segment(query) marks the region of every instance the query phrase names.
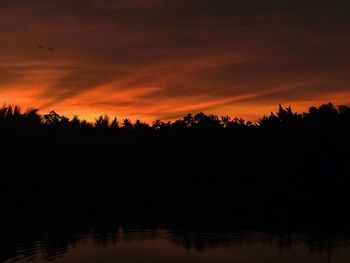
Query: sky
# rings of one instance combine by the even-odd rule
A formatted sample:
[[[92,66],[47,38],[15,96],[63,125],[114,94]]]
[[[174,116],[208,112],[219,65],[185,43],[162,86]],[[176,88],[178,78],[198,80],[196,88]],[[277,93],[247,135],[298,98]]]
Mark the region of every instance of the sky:
[[[0,0],[0,103],[17,104],[24,109],[31,106],[39,108],[43,113],[54,110],[69,117],[74,115],[90,120],[101,114],[150,121],[155,119],[170,120],[181,117],[189,112],[201,112],[241,117],[254,120],[276,109],[279,103],[293,108],[298,111],[307,110],[308,106],[331,102],[337,105],[350,103],[350,4],[348,0],[118,0]]]

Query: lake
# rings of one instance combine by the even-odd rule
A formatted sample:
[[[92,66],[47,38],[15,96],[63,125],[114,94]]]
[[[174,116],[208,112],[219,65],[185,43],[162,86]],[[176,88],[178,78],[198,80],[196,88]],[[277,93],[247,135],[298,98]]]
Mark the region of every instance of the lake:
[[[107,229],[92,228],[81,231],[67,230],[49,231],[38,233],[24,234],[17,237],[18,233],[1,238],[0,262],[58,262],[69,263],[82,262],[86,263],[101,262],[107,263],[112,262],[137,263],[152,262],[176,263],[183,262],[247,263],[273,262],[304,263],[321,262],[344,263],[350,261],[350,253],[349,240],[345,237],[326,237],[319,238],[304,234],[293,233],[285,234],[269,233],[250,231],[228,232],[213,232],[172,229],[164,227],[131,227],[117,226]]]

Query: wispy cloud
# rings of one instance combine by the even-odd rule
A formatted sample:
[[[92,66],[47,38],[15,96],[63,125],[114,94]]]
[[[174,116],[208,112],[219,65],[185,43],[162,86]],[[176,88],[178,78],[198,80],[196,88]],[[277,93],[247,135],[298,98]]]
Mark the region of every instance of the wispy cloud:
[[[277,103],[292,103],[297,109],[321,100],[349,103],[349,96],[338,96],[350,90],[350,75],[347,69],[350,65],[350,18],[348,14],[350,7],[348,1],[338,0],[333,1],[251,0],[223,1],[195,0],[183,1],[167,0],[104,1],[90,0],[16,1],[0,0],[0,99],[4,102],[38,106],[46,110],[53,108],[68,114],[78,113],[83,117],[89,117],[105,112],[145,119],[177,117],[189,111],[208,111],[220,114],[229,113],[253,118],[267,112]],[[53,51],[36,48],[40,44],[46,47],[54,47]]]

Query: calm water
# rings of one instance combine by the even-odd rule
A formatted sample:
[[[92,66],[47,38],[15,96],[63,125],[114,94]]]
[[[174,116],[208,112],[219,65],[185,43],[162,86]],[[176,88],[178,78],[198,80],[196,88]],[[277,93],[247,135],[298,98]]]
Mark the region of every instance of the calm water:
[[[217,263],[234,262],[250,262],[255,263],[270,262],[320,263],[324,262],[341,263],[350,262],[350,249],[348,239],[326,240],[314,240],[306,235],[298,234],[292,234],[285,236],[254,232],[227,233],[223,234],[203,233],[193,233],[163,229],[126,229],[122,227],[107,231],[100,231],[92,229],[78,233],[67,233],[57,232],[45,233],[29,238],[20,239],[13,237],[7,240],[1,239],[0,262],[82,262],[86,263],[93,262],[122,262],[126,263],[147,262],[213,262]]]

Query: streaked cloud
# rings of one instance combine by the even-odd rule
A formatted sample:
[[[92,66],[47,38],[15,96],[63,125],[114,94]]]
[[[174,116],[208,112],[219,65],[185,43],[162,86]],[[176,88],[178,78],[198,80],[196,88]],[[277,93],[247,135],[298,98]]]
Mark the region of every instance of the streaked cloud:
[[[349,104],[350,76],[347,69],[350,65],[350,4],[343,0],[243,0],[231,1],[190,0],[186,1],[164,0],[105,1],[89,0],[47,0],[19,1],[0,0],[0,102],[17,103],[26,106],[38,106],[44,111],[54,109],[68,115],[77,113],[86,119],[104,113],[148,120],[157,118],[170,119],[178,117],[190,111],[203,111],[254,118],[270,111],[279,103],[290,104],[300,111],[311,104],[332,101],[343,104]],[[41,50],[38,45],[46,47]]]

